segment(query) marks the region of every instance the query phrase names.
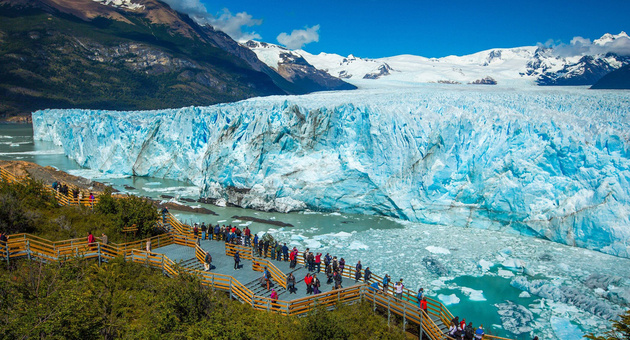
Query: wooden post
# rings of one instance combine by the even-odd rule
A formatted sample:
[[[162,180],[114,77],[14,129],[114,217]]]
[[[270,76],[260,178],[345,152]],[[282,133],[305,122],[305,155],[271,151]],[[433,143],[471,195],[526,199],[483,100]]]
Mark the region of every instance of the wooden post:
[[[388,296],[388,303],[387,307],[388,313],[388,328],[390,325],[391,312],[390,309],[390,300],[391,300]]]
[[[97,247],[98,259],[98,263],[100,267],[102,261],[101,256],[101,252],[100,245],[102,244],[98,243],[97,242]]]
[[[423,336],[423,325],[424,313],[421,309],[420,311],[420,315],[419,332],[419,339],[422,340]]]
[[[26,243],[27,249],[26,248],[28,259],[31,260],[30,242],[28,239]]]
[[[403,302],[403,332],[407,331],[406,330],[406,306]]]
[[[5,241],[6,258],[7,263],[7,267],[9,267],[10,263],[10,259],[9,248],[8,240],[6,243]]]

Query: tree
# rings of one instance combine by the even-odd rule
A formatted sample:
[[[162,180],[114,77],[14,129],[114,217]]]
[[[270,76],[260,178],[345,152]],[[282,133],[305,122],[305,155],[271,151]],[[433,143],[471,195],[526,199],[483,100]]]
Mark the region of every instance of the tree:
[[[601,336],[595,336],[592,332],[584,337],[593,340],[630,340],[630,310],[627,310],[626,312],[620,315],[620,320],[612,320],[612,325],[613,329],[606,332]]]

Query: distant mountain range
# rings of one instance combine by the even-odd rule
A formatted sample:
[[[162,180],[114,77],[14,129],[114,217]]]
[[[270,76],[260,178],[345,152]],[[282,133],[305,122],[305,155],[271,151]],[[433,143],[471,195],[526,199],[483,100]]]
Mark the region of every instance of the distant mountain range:
[[[519,84],[542,85],[592,85],[605,75],[630,63],[630,57],[617,55],[611,52],[588,55],[563,56],[553,48],[534,46],[500,49],[492,49],[465,56],[451,56],[440,58],[428,58],[410,55],[404,55],[375,59],[360,58],[350,55],[346,57],[335,54],[322,53],[314,55],[302,50],[291,51],[276,45],[250,41],[244,45],[254,51],[260,60],[275,69],[288,67],[291,60],[305,61],[317,69],[355,84],[368,85],[372,79],[384,82],[397,81],[408,83],[424,83],[431,82],[449,84],[467,83],[472,84]],[[593,42],[593,46],[599,46],[603,52],[606,45],[618,40],[627,40],[626,44],[630,46],[630,38],[624,31],[617,35],[607,34]]]
[[[382,86],[391,83],[414,83],[530,85],[592,85],[609,73],[630,64],[630,58],[612,53],[583,54],[563,57],[555,49],[536,46],[488,50],[469,55],[434,58],[406,55],[375,59],[324,53],[314,55],[302,50],[289,50],[278,45],[252,41],[239,44],[224,33],[206,25],[201,25],[158,0],[0,0],[0,118],[17,115],[29,115],[32,111],[45,108],[71,108],[128,110],[169,108],[237,101],[245,98],[278,94],[302,94],[317,91],[354,89],[358,86]],[[608,34],[593,42],[596,47],[630,39],[625,32],[615,35]]]
[[[339,79],[313,69],[285,77],[260,61],[253,52],[237,43],[224,33],[198,24],[186,15],[176,12],[163,2],[154,0],[0,0],[0,118],[17,115],[26,115],[35,110],[45,108],[74,108],[127,110],[169,108],[230,102],[252,97],[279,94],[302,94],[316,91],[356,88]]]

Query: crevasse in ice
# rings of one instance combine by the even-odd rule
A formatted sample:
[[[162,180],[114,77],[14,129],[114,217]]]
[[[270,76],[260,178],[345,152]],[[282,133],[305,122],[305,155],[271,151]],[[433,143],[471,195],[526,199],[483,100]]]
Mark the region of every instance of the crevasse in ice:
[[[201,187],[203,196],[255,209],[286,211],[305,209],[384,215],[432,224],[500,230],[538,237],[626,257],[630,256],[630,139],[629,134],[630,94],[626,92],[599,92],[566,88],[523,89],[428,85],[422,86],[258,98],[230,104],[155,111],[121,112],[86,110],[43,110],[33,114],[35,138],[52,141],[63,146],[66,154],[84,166],[102,171],[188,180]]]

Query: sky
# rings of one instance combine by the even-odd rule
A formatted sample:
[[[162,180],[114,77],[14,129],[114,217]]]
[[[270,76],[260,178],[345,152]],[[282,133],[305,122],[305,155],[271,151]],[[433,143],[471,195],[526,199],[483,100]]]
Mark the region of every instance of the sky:
[[[469,54],[492,48],[504,48],[544,44],[553,46],[568,45],[578,36],[578,41],[594,40],[606,33],[618,34],[622,31],[630,32],[630,0],[568,1],[538,0],[523,1],[399,0],[365,0],[359,1],[337,0],[272,0],[165,0],[174,8],[225,31],[237,41],[250,39],[283,45],[293,49],[301,48],[313,54],[323,52],[357,56],[367,58],[375,58],[406,54],[434,57]]]

